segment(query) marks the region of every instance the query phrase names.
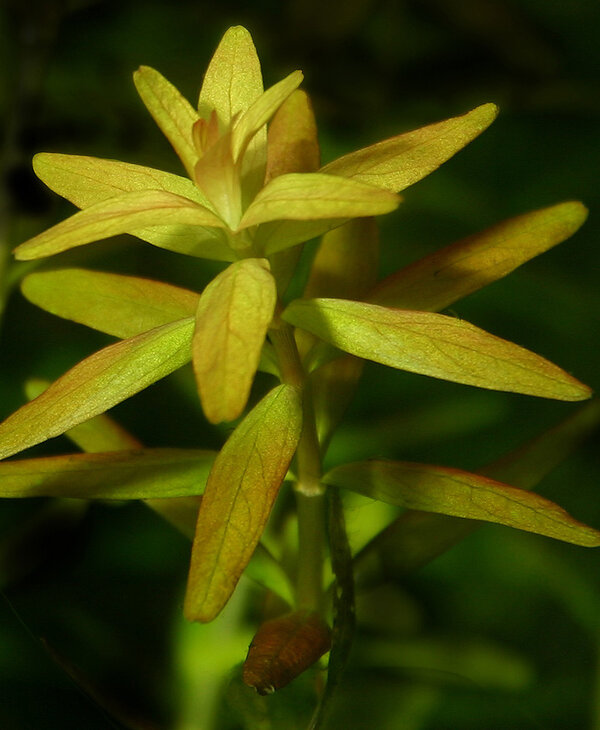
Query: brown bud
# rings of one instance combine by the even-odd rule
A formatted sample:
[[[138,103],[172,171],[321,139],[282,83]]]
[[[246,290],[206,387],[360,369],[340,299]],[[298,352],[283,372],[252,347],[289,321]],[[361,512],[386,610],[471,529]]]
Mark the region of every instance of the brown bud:
[[[315,611],[299,610],[265,622],[261,625],[250,646],[243,670],[243,681],[248,685],[255,688],[259,694],[264,695],[272,692],[286,685],[312,665],[331,648],[331,632],[328,625]]]

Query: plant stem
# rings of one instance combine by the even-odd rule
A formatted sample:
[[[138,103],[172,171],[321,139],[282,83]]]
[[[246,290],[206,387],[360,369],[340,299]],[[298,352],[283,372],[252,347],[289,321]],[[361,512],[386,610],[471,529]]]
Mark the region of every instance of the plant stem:
[[[321,476],[321,456],[317,433],[310,385],[300,359],[292,328],[283,322],[279,327],[270,331],[270,338],[278,357],[282,382],[293,385],[301,390],[303,409],[303,427],[296,454],[297,481],[294,488],[296,493],[298,528],[298,557],[296,587],[297,606],[301,608],[323,612],[323,570],[325,527],[325,492],[320,482]]]

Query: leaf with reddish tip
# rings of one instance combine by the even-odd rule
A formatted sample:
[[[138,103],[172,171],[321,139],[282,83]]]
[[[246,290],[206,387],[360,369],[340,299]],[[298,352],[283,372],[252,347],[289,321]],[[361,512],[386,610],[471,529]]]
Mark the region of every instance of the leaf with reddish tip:
[[[291,94],[278,109],[271,122],[268,129],[267,167],[265,179],[266,182],[282,174],[298,172],[314,172],[318,169],[320,162],[320,151],[317,134],[317,128],[313,110],[308,95],[303,91],[298,89]]]
[[[274,220],[298,220],[331,219],[355,218],[388,213],[395,209],[400,201],[396,195],[364,184],[319,173],[291,173],[275,177],[261,190],[243,216],[238,229],[242,229]],[[285,241],[278,241],[277,248],[271,241],[267,254],[286,247]]]
[[[471,293],[506,275],[525,262],[568,238],[581,226],[587,217],[588,211],[580,202],[571,201],[524,214],[502,222],[486,230],[450,245],[419,260],[381,281],[369,296],[368,301],[386,306],[425,311],[434,311],[443,309]]]
[[[134,74],[134,82],[141,99],[163,133],[167,138],[180,158],[188,174],[192,178],[194,166],[198,158],[198,154],[193,143],[192,132],[193,125],[200,118],[198,113],[171,83],[164,78],[159,72],[152,68],[142,65]]]
[[[407,508],[502,524],[586,547],[600,547],[600,532],[576,520],[556,504],[536,494],[498,482],[480,475],[444,467],[395,461],[370,460],[348,464],[332,469],[323,479],[324,483],[358,492],[368,497]]]
[[[344,156],[324,166],[321,172],[353,179],[394,192],[398,192],[415,183],[436,169],[480,134],[493,122],[498,113],[497,106],[488,102],[463,115],[430,125],[383,141]]]
[[[250,646],[243,670],[243,682],[255,689],[261,695],[269,694],[285,686],[311,666],[325,653],[329,650],[331,642],[331,630],[319,614],[313,611],[299,610],[264,622],[255,635]]]
[[[331,344],[351,354],[389,366],[442,379],[484,388],[514,392],[561,400],[584,400],[592,395],[589,388],[549,361],[519,346],[490,334],[465,321],[435,313],[391,309],[367,303],[333,299],[312,299],[293,301],[282,314],[283,318],[293,325],[304,328]]]
[[[269,271],[269,265],[267,259],[245,259],[230,265],[209,284],[200,297],[196,314],[196,323],[193,341],[193,362],[199,394],[206,417],[212,423],[235,420],[244,410],[255,374],[258,367],[266,334],[274,312],[277,296],[275,282]]]
[[[148,279],[73,268],[33,273],[25,277],[21,285],[22,292],[29,301],[51,313],[121,338],[131,337],[164,324],[195,315],[200,295],[196,293],[179,287]]]
[[[304,78],[301,71],[294,71],[284,79],[267,89],[233,124],[232,138],[231,142],[233,159],[237,161],[245,152],[250,141],[263,126],[268,122],[278,109],[300,84]]]
[[[263,83],[260,63],[250,33],[241,26],[234,26],[227,30],[211,60],[204,78],[198,104],[199,113],[203,118],[208,119],[212,111],[216,110],[222,133],[227,129],[235,118],[244,114],[263,94]],[[267,152],[266,154],[267,135],[266,128],[262,127],[256,133],[249,143],[245,152],[242,167],[242,176],[244,183],[244,199],[246,203],[251,200],[263,184]]]
[[[114,499],[121,500],[157,498],[162,499],[197,495],[202,493],[211,467],[216,455],[214,451],[175,449],[142,449],[133,451],[121,451],[86,454],[75,454],[0,462],[0,498],[54,497],[88,499]]]
[[[272,390],[239,424],[218,455],[208,480],[199,514],[192,554],[184,611],[187,619],[207,622],[216,617],[230,597],[259,540],[267,521],[273,504],[297,446],[302,426],[302,409],[300,392],[290,385],[281,385]]]
[[[191,341],[194,322],[193,317],[170,323],[104,348],[79,363],[53,383],[46,391],[8,417],[0,426],[0,458],[4,458],[58,435],[127,399],[185,364],[191,357]]]
[[[224,223],[213,212],[189,199],[165,191],[148,190],[130,192],[97,203],[75,214],[17,247],[14,252],[17,260],[30,260],[55,254],[71,248],[148,226],[176,225],[224,227]]]

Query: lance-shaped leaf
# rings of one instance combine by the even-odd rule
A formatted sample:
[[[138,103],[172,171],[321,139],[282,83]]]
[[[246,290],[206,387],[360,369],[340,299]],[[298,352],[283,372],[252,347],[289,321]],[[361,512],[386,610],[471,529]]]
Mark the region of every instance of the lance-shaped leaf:
[[[483,524],[479,521],[408,509],[392,522],[355,556],[355,563],[361,583],[380,580],[382,568],[386,576],[404,574],[416,570],[440,555]],[[532,489],[597,429],[600,422],[600,400],[591,400],[562,422],[486,467],[479,472],[485,476],[524,489]]]
[[[154,169],[113,160],[71,155],[40,153],[34,157],[33,166],[37,176],[51,189],[82,209],[127,192],[150,190],[163,190],[193,201],[208,208],[210,204],[199,188],[186,178]],[[129,229],[125,231],[158,247],[188,255],[226,261],[235,260],[235,256],[229,247],[221,230],[204,226],[175,224]]]
[[[142,65],[134,74],[134,82],[141,99],[163,133],[167,138],[180,158],[187,172],[191,178],[198,155],[193,143],[192,128],[194,124],[200,117],[198,113],[171,83],[164,78],[159,72],[152,68]]]
[[[495,104],[487,103],[463,115],[430,125],[383,141],[344,156],[324,166],[321,172],[350,178],[392,191],[398,192],[415,183],[436,169],[480,134],[493,122],[499,112]]]
[[[317,129],[313,110],[308,96],[303,90],[295,90],[278,109],[268,128],[267,168],[265,178],[266,182],[282,174],[298,172],[315,172],[320,166],[320,150],[317,135]]]
[[[199,114],[207,120],[214,109],[216,111],[222,131],[230,126],[234,118],[244,114],[263,93],[263,83],[260,63],[250,33],[240,25],[227,30],[210,62],[203,81],[198,104]],[[267,133],[264,127],[259,129],[249,143],[244,156],[242,167],[242,175],[246,202],[252,199],[263,184],[266,161],[266,149]]]
[[[92,417],[109,409],[184,365],[191,358],[191,343],[194,321],[192,317],[167,324],[100,350],[76,365],[56,381],[44,392],[34,400],[20,408],[0,425],[0,458],[4,458],[58,435]]]
[[[22,292],[29,301],[53,314],[85,325],[114,336],[122,338],[131,337],[164,324],[195,315],[200,294],[173,285],[142,278],[73,268],[53,271],[35,272],[25,277],[21,285]]]
[[[340,219],[378,215],[390,212],[398,206],[400,199],[394,194],[357,182],[319,173],[311,173],[299,174],[291,173],[275,177],[261,190],[243,216],[239,226],[240,229],[270,221],[285,220]],[[274,253],[271,247],[266,253]],[[286,246],[281,241],[281,249]]]
[[[264,259],[245,259],[231,265],[207,286],[200,298],[196,315],[196,325],[193,340],[193,363],[200,397],[206,417],[212,423],[232,420],[238,417],[244,409],[259,362],[268,327],[272,319],[277,297],[275,281],[270,273],[268,261]]]
[[[272,390],[240,423],[219,453],[209,477],[199,514],[192,554],[184,611],[188,620],[210,621],[218,614],[230,597],[261,536],[280,486],[285,476],[299,440],[302,423],[301,397],[298,390],[288,385],[281,385]]]
[[[590,389],[558,367],[541,357],[512,343],[492,335],[463,320],[434,313],[390,309],[367,303],[330,299],[314,299],[293,301],[284,312],[283,319],[305,329],[346,352],[393,367],[442,379],[484,388],[514,392],[561,400],[583,400],[591,395]]]
[[[316,172],[320,164],[320,151],[317,134],[317,127],[311,103],[306,93],[300,89],[291,94],[277,111],[268,128],[267,166],[265,177],[265,183],[280,175],[288,173]],[[280,296],[285,292],[296,269],[302,250],[301,246],[293,246],[273,255],[270,259],[272,273],[277,283]],[[262,226],[258,231],[266,227]]]
[[[192,181],[181,176],[155,169],[114,160],[84,156],[53,153],[37,153],[33,159],[33,168],[36,175],[52,190],[80,208],[85,208],[112,197],[128,192],[147,190],[162,190],[187,198],[207,207],[209,203]]]
[[[245,151],[250,141],[254,136],[271,118],[283,103],[301,83],[303,79],[302,71],[294,71],[285,78],[265,91],[240,117],[233,125],[231,145],[234,162],[238,160]]]
[[[90,499],[125,499],[170,498],[202,494],[216,451],[176,449],[140,449],[142,450],[66,455],[0,462],[0,498],[54,497]]]
[[[18,260],[28,260],[52,255],[71,248],[147,226],[168,224],[175,225],[190,225],[224,227],[224,223],[211,211],[189,199],[165,191],[152,190],[129,192],[93,205],[75,214],[17,247],[14,254]]]
[[[506,275],[525,262],[571,236],[583,223],[587,216],[587,209],[580,202],[570,201],[515,217],[435,252],[419,260],[381,281],[369,296],[368,301],[387,306],[426,311],[434,311],[444,309],[459,299]]]
[[[538,495],[495,481],[484,476],[450,468],[406,462],[375,460],[348,464],[332,469],[323,479],[324,483],[355,491],[372,498],[392,504],[413,509],[502,524],[586,547],[600,547],[600,532],[576,520],[556,504]]]

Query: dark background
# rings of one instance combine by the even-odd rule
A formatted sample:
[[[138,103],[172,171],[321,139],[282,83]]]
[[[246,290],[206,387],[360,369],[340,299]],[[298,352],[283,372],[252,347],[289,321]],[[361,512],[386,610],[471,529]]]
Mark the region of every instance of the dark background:
[[[300,67],[319,122],[323,161],[391,135],[458,114],[488,100],[498,103],[502,112],[492,127],[440,170],[405,192],[401,210],[382,221],[382,275],[428,252],[507,217],[564,200],[581,199],[590,209],[590,219],[575,237],[492,286],[456,304],[451,311],[485,329],[541,353],[598,390],[600,297],[598,288],[600,219],[597,173],[600,166],[600,4],[595,0],[370,0],[224,3],[112,0],[84,2],[5,1],[0,11],[0,111],[4,124],[1,234],[10,248],[72,212],[69,205],[47,192],[30,171],[31,155],[43,150],[109,157],[180,172],[176,158],[138,99],[130,75],[141,63],[156,67],[194,103],[206,64],[227,26],[240,23],[252,31],[268,86]],[[600,598],[598,553],[491,526],[479,532],[396,590],[382,622],[394,621],[403,645],[392,660],[394,671],[373,669],[371,687],[350,672],[341,717],[348,728],[600,728]],[[155,719],[132,727],[171,727],[177,627],[189,545],[140,505],[112,507],[96,505],[80,514],[45,502],[0,503],[0,715],[2,728],[115,728],[82,686],[90,677],[130,712]],[[386,456],[475,469],[572,413],[573,405],[463,387],[373,366],[330,449],[330,463],[371,456]],[[0,416],[5,417],[23,402],[22,381],[29,375],[53,377],[110,340],[34,309],[14,290],[3,317]],[[115,415],[148,445],[219,446],[225,433],[206,426],[190,394],[190,378],[183,372],[115,409]],[[218,267],[187,259],[123,237],[55,257],[54,263],[148,275],[200,289]],[[598,444],[592,441],[544,481],[542,492],[580,518],[600,528]],[[65,452],[68,442],[57,439],[34,453]],[[11,266],[6,279],[13,284],[24,270]]]

